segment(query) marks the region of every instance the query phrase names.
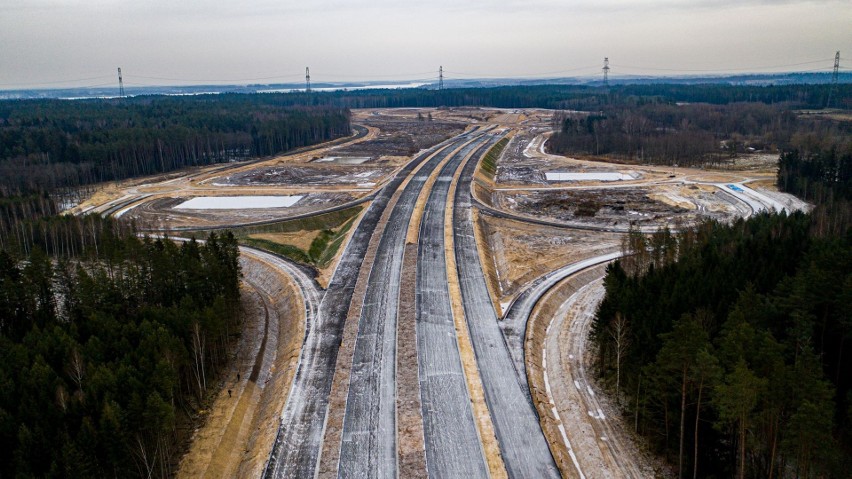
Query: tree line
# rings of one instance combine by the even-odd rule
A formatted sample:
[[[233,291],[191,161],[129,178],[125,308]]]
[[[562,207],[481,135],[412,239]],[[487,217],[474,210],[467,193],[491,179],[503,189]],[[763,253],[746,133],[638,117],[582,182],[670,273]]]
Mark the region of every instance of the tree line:
[[[209,384],[227,358],[232,334],[238,332],[239,269],[237,243],[232,234],[210,235],[203,244],[194,240],[177,245],[174,241],[137,237],[131,229],[112,220],[94,216],[69,219],[61,225],[76,235],[81,248],[72,256],[48,255],[41,246],[50,246],[50,240],[32,243],[28,254],[0,251],[0,477],[170,477],[179,444],[191,435],[190,419],[203,402]]]
[[[816,150],[805,153],[784,153],[778,179],[780,185],[801,193],[808,184],[818,204],[813,214],[763,214],[726,224],[709,221],[676,234],[663,229],[650,237],[633,230],[624,241],[624,251],[632,254],[608,267],[605,282],[606,295],[597,312],[590,337],[599,352],[596,371],[617,398],[627,422],[676,468],[680,477],[847,477],[852,455],[852,353],[848,350],[852,332],[852,234],[848,220],[827,228],[823,218],[849,218],[849,203],[833,200],[848,194],[848,173],[841,174],[837,152]]]
[[[813,135],[809,135],[800,141],[800,146],[783,152],[780,157],[777,185],[782,191],[786,191],[818,205],[813,214],[815,223],[822,234],[842,234],[852,226],[852,137],[848,136],[829,140]]]
[[[660,99],[639,97],[620,103],[603,104],[600,110],[591,112],[563,112],[554,116],[554,129],[558,131],[548,142],[548,148],[559,154],[606,155],[631,161],[656,164],[691,166],[726,164],[743,153],[754,151],[775,152],[803,146],[810,142],[852,135],[852,123],[800,116],[793,111],[791,103],[769,104],[759,102],[719,104],[701,103],[677,103]]]
[[[598,86],[590,85],[524,85],[474,88],[450,88],[442,90],[414,89],[387,89],[306,93],[302,92],[271,94],[284,104],[297,105],[328,106],[350,108],[441,107],[453,107],[474,106],[504,108],[543,108],[561,110],[596,111],[607,105],[618,105],[639,99],[656,99],[671,102],[709,103],[719,105],[744,102],[752,102],[768,104],[786,104],[796,108],[825,108],[831,88],[828,84],[757,85],[735,85],[718,83],[690,84],[656,83],[658,84]],[[840,107],[852,107],[852,84],[840,84],[836,98]]]
[[[196,97],[144,97],[131,99],[66,101],[60,100],[29,100],[0,102],[0,191],[10,194],[75,187],[87,184],[166,172],[181,168],[270,155],[350,134],[349,113],[345,108],[282,105],[274,98],[261,95],[209,95]]]

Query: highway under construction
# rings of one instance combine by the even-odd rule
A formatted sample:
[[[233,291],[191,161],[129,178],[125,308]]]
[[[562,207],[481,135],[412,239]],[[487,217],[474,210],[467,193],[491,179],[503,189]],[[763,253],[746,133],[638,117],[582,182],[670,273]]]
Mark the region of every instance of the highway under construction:
[[[584,348],[590,319],[601,297],[603,268],[622,254],[621,240],[631,223],[648,232],[663,226],[678,228],[707,216],[724,221],[766,210],[793,210],[807,207],[770,187],[771,168],[721,171],[610,164],[556,156],[545,151],[552,111],[473,109],[358,109],[353,136],[286,156],[109,186],[104,193],[77,207],[76,212],[100,212],[134,220],[147,231],[178,236],[228,228],[244,243],[242,265],[246,282],[257,302],[255,326],[263,335],[236,354],[259,366],[216,400],[220,411],[201,428],[180,465],[179,477],[511,477],[639,477],[654,474],[653,467],[631,440],[610,401],[585,370],[590,357]],[[579,204],[596,206],[593,214],[578,210]],[[483,167],[487,157],[497,169]],[[206,203],[186,203],[204,197]]]

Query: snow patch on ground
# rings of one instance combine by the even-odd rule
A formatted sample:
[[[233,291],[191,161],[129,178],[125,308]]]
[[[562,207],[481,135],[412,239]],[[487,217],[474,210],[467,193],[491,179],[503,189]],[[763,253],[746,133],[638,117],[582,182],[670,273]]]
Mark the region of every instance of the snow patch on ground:
[[[331,163],[351,165],[364,163],[370,160],[372,157],[347,157],[330,156],[322,158],[313,161],[316,163]]]
[[[192,198],[174,207],[174,209],[257,209],[272,208],[291,207],[304,197],[300,195],[292,196],[232,196],[198,197]]]
[[[546,172],[545,174],[547,181],[611,181],[632,180],[634,179],[633,175],[616,172]]]

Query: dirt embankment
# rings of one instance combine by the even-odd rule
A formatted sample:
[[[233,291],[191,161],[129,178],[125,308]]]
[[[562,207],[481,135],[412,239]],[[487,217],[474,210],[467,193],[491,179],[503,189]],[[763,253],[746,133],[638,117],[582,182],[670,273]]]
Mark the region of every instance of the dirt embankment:
[[[532,224],[480,214],[477,224],[482,238],[481,244],[489,254],[482,258],[488,280],[501,303],[506,303],[528,283],[538,277],[573,262],[604,253],[620,245],[622,235],[614,233],[574,230]]]
[[[203,424],[194,434],[190,449],[182,458],[177,476],[191,478],[259,477],[263,471],[277,433],[279,417],[292,381],[304,335],[305,307],[297,288],[287,275],[251,256],[244,253],[241,259],[245,279],[243,287],[244,324],[241,339],[230,366],[219,382],[220,391]]]
[[[406,244],[405,249],[400,297],[397,339],[398,343],[397,370],[397,413],[399,472],[400,477],[413,478],[427,478],[425,459],[425,448],[424,431],[419,390],[419,381],[416,340],[416,318],[415,303],[416,267],[418,248],[416,244]]]

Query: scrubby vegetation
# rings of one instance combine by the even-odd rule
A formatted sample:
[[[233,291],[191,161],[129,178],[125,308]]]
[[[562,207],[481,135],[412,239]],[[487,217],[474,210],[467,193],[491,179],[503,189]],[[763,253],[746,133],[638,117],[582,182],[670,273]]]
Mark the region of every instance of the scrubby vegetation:
[[[291,220],[259,227],[248,227],[235,230],[241,243],[281,255],[300,263],[321,269],[328,266],[339,250],[358,215],[364,208],[358,206],[304,219]],[[250,236],[259,233],[288,233],[313,232],[319,231],[306,250],[285,242]]]
[[[493,180],[497,169],[497,161],[505,148],[509,141],[509,138],[502,138],[493,146],[488,151],[483,158],[480,164],[481,171],[484,172],[487,177]]]

